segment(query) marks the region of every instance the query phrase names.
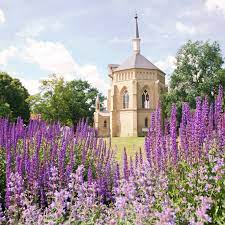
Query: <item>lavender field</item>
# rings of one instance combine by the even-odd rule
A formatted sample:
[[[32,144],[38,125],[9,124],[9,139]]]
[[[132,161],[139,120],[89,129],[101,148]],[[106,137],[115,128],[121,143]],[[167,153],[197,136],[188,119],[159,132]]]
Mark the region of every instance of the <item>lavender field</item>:
[[[112,225],[133,224],[141,225],[147,224],[166,225],[179,224],[184,225],[225,224],[225,166],[224,162],[225,154],[225,114],[222,109],[224,100],[222,88],[220,88],[216,101],[210,105],[206,97],[197,99],[196,110],[191,110],[186,102],[183,106],[181,123],[177,125],[176,105],[172,107],[171,117],[167,120],[162,121],[160,106],[152,115],[151,126],[145,141],[145,149],[139,151],[134,158],[128,157],[125,149],[122,163],[116,162],[114,149],[108,149],[104,141],[98,138],[95,130],[87,125],[85,120],[81,121],[74,130],[56,123],[48,124],[43,121],[31,121],[26,127],[20,118],[16,123],[11,123],[6,119],[0,119],[0,193],[1,197],[0,216],[0,224],[78,224],[108,224]]]

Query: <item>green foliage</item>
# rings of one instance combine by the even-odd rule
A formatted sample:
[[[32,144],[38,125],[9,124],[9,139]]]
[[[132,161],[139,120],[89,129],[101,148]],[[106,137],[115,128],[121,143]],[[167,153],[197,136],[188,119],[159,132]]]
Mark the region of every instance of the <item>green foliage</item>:
[[[22,117],[26,123],[29,120],[30,114],[29,106],[26,100],[29,96],[28,91],[26,90],[18,79],[14,79],[4,72],[0,72],[0,117],[8,117],[13,120],[14,120],[18,117]]]
[[[88,120],[91,124],[93,121],[93,114],[95,110],[95,101],[96,97],[99,93],[97,89],[92,87],[87,81],[78,80],[74,80],[69,82],[65,82],[62,78],[58,78],[54,75],[47,80],[42,81],[41,89],[41,93],[30,97],[29,100],[33,113],[40,113],[43,119],[50,121],[59,121],[66,125],[75,125],[80,119],[84,118],[88,118]],[[104,98],[100,93],[100,101],[103,102]]]
[[[176,103],[178,107],[178,115],[180,114],[182,102],[189,102],[192,109],[195,107],[195,100],[197,96],[208,96],[210,100],[213,100],[217,92],[220,83],[225,88],[225,69],[222,69],[223,59],[220,47],[218,43],[216,42],[211,43],[207,41],[207,42],[196,41],[196,42],[189,41],[180,48],[176,56],[176,68],[171,76],[170,85],[170,91],[162,97],[162,105],[164,113],[168,115],[170,111],[172,103]]]
[[[0,105],[0,117],[4,117],[8,116],[6,117],[11,118],[12,116],[12,112],[10,108],[10,105],[7,103],[1,102]]]
[[[5,149],[1,148],[0,149],[0,204],[2,200],[1,197],[4,196],[5,196],[6,179],[6,166]]]
[[[225,218],[225,199],[224,164],[224,155],[215,151],[210,151],[210,157],[206,158],[202,162],[197,162],[191,165],[184,161],[180,162],[177,169],[171,168],[169,171],[168,176],[169,178],[168,193],[171,199],[176,210],[176,217],[177,219],[176,224],[181,224],[188,225],[190,221],[190,217],[196,212],[198,205],[199,197],[203,197],[211,199],[211,207],[208,214],[212,219],[212,224],[224,224]],[[187,207],[189,209],[187,212]]]

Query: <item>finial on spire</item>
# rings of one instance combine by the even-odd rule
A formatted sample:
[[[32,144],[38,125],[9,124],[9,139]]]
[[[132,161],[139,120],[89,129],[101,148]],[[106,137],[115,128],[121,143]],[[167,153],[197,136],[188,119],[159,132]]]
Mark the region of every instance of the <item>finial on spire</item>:
[[[136,38],[139,38],[139,34],[138,25],[138,20],[137,22],[138,17],[137,12],[135,16],[136,17],[134,17],[136,21]]]
[[[137,12],[135,16],[136,17],[134,17],[136,21],[136,37],[132,40],[133,44],[133,50],[135,54],[139,54],[140,52],[140,43],[141,39],[139,37],[138,22],[137,20],[138,18]]]

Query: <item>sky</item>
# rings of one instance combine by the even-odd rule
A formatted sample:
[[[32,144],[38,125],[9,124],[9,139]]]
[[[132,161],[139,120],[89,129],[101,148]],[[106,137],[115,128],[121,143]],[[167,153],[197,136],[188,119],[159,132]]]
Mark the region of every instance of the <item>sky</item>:
[[[187,40],[218,41],[225,57],[225,0],[109,0],[0,0],[0,71],[4,71],[21,81],[31,94],[37,94],[41,79],[47,79],[49,75],[55,73],[63,77],[67,80],[78,79],[88,80],[91,84],[105,94],[109,86],[109,82],[107,66],[112,63],[120,64],[132,54],[131,40],[135,35],[135,25],[134,14],[138,12],[139,31],[141,42],[141,53],[166,73],[167,81],[175,66],[175,57],[178,50]]]

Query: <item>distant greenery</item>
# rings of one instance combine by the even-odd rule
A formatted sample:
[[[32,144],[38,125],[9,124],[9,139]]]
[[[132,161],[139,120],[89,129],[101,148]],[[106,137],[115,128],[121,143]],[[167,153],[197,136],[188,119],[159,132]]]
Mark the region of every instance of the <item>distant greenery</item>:
[[[52,75],[49,80],[43,80],[41,83],[41,92],[36,95],[30,97],[29,102],[31,106],[32,112],[36,114],[41,114],[42,119],[49,121],[59,121],[66,125],[75,125],[80,119],[84,118],[88,119],[89,123],[93,123],[93,114],[95,110],[95,100],[98,93],[100,96],[100,101],[103,102],[104,98],[97,89],[92,87],[87,81],[77,80],[66,82],[63,78],[59,78],[58,79],[56,75]]]
[[[26,123],[29,120],[30,114],[29,106],[26,100],[29,96],[27,89],[23,86],[21,82],[17,79],[12,78],[11,76],[4,72],[0,72],[0,117],[7,117],[11,119],[11,120],[15,120],[18,117],[22,117]]]
[[[210,101],[212,101],[218,90],[219,83],[225,88],[225,69],[222,69],[223,62],[224,62],[219,44],[216,42],[211,43],[207,41],[208,42],[197,41],[195,42],[189,41],[181,47],[178,51],[176,57],[176,68],[171,76],[170,84],[170,88],[169,92],[162,97],[162,103],[163,111],[167,116],[171,109],[171,103],[176,103],[178,110],[178,115],[181,115],[182,102],[189,102],[192,109],[195,107],[196,99],[197,96],[203,96],[207,95]]]

